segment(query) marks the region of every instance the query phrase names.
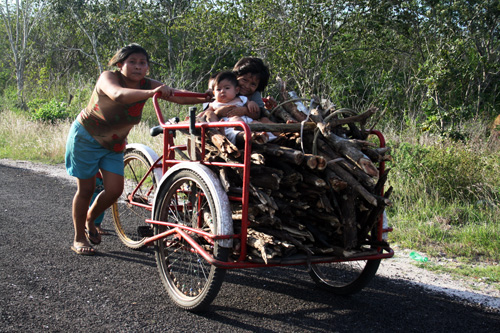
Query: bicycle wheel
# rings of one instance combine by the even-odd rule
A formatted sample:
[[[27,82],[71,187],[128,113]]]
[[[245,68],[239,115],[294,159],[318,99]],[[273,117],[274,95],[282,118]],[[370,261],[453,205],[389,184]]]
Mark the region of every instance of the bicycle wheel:
[[[323,289],[338,295],[349,295],[361,291],[371,280],[375,275],[378,269],[381,259],[375,260],[365,260],[338,262],[319,264],[312,264],[311,269],[309,273],[318,286]]]
[[[181,308],[192,311],[204,310],[215,298],[222,284],[226,270],[211,265],[199,254],[179,235],[174,234],[155,242],[156,262],[161,279],[171,299]],[[160,191],[155,206],[155,220],[172,222],[208,232],[217,235],[217,219],[219,207],[214,204],[214,195],[200,175],[191,169],[182,169],[169,177]],[[221,246],[200,235],[186,231],[200,246],[219,260],[227,261],[229,249]],[[155,225],[155,235],[165,231],[169,227]]]
[[[137,150],[130,150],[125,153],[124,158],[124,189],[122,195],[112,207],[112,213],[116,232],[121,241],[128,247],[134,249],[139,249],[143,247],[147,235],[151,236],[153,231],[151,226],[145,223],[146,219],[151,217],[151,211],[143,207],[132,205],[128,197],[137,187],[137,190],[132,200],[136,203],[152,205],[157,183],[153,172],[150,173],[147,178],[139,188],[138,185],[144,176],[148,171],[151,165],[143,153]]]

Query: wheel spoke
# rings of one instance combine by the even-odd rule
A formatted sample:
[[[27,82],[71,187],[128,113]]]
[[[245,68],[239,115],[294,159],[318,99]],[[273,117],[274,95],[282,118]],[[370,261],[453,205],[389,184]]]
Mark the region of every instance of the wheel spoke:
[[[180,306],[192,310],[199,309],[209,304],[220,288],[225,271],[215,267],[208,263],[185,239],[174,233],[163,240],[156,241],[156,252],[158,268],[163,281],[171,298]],[[165,181],[165,188],[160,190],[161,202],[155,207],[155,219],[172,223],[211,233],[216,233],[211,217],[215,215],[216,207],[204,181],[191,171],[180,173]],[[186,231],[194,241],[211,255],[218,257],[218,247],[210,238],[206,238],[192,231]],[[159,234],[165,231],[170,227],[156,225],[154,234]],[[225,249],[223,260],[227,260],[228,250]]]

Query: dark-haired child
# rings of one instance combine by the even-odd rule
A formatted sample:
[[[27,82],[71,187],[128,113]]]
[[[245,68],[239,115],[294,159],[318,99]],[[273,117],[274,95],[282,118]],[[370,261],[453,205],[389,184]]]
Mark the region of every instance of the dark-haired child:
[[[239,116],[232,116],[228,117],[226,110],[237,107],[243,107],[244,109],[248,99],[244,96],[239,95],[239,89],[237,78],[235,74],[229,71],[224,71],[217,74],[213,80],[212,84],[215,101],[209,104],[207,109],[205,110],[204,115],[209,122],[224,121],[242,121],[249,124],[255,120],[245,115]],[[253,139],[262,143],[275,138],[275,136],[270,133],[261,132],[257,133],[253,133]],[[236,143],[236,136],[242,132],[231,127],[227,127],[225,130],[226,137],[234,144]]]

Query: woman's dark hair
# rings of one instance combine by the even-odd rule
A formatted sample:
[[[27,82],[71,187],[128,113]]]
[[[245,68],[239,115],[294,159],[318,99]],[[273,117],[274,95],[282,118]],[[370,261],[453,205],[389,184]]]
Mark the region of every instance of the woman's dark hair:
[[[131,54],[136,53],[144,54],[149,65],[149,56],[147,52],[144,48],[139,45],[135,43],[132,43],[120,49],[111,59],[108,64],[110,66],[115,66],[119,63],[123,63]]]
[[[219,84],[224,80],[227,80],[236,87],[238,86],[238,82],[237,77],[233,72],[229,71],[222,71],[217,74],[213,80],[213,88]]]
[[[233,71],[236,75],[238,77],[245,75],[249,73],[258,77],[259,79],[259,84],[256,90],[262,92],[267,87],[270,76],[269,68],[264,63],[261,58],[249,57],[244,57],[237,62],[234,67]]]

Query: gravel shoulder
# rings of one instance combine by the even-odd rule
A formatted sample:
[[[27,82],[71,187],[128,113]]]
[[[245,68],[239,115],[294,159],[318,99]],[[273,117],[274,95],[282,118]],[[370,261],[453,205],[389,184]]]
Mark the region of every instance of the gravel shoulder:
[[[482,281],[469,278],[458,278],[448,274],[432,272],[416,265],[409,257],[409,251],[405,249],[401,249],[395,246],[395,257],[383,261],[377,273],[378,276],[389,278],[395,281],[407,282],[423,288],[455,297],[467,302],[495,310],[500,310],[500,290],[493,285]],[[74,179],[66,174],[64,165],[49,165],[25,161],[16,161],[5,159],[0,159],[0,164],[20,168],[31,170],[38,173],[42,173],[48,176],[66,180],[70,183],[75,183]],[[440,265],[445,265],[449,264],[450,260],[430,258]]]

